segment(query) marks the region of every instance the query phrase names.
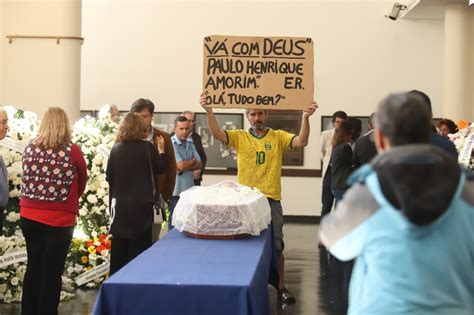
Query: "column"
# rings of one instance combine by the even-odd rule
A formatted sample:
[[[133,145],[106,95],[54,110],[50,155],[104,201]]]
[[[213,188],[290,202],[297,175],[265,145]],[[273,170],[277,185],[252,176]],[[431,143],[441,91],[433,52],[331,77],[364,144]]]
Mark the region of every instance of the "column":
[[[456,122],[460,119],[465,119],[470,121],[474,121],[474,30],[474,8],[470,7],[467,5],[446,5],[445,12],[444,75],[444,98],[443,113],[445,118],[450,118]]]
[[[3,0],[3,35],[2,39],[3,57],[2,75],[3,79],[3,94],[2,103],[35,112],[41,117],[49,106],[60,106],[67,112],[72,123],[80,117],[80,77],[81,41],[62,39],[58,44],[56,39],[14,39],[10,44],[5,35],[75,36],[81,37],[81,0],[73,0],[51,1],[45,0]]]

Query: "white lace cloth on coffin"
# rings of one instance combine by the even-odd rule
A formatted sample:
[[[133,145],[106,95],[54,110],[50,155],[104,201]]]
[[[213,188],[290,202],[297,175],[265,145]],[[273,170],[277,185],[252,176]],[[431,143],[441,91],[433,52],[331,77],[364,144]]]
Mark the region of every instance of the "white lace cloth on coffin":
[[[233,181],[227,180],[207,187],[197,186],[191,188],[181,193],[180,198],[175,208],[172,221],[175,228],[182,233],[184,231],[196,234],[207,235],[236,235],[243,234],[260,235],[261,231],[267,228],[271,221],[271,211],[267,198],[258,189],[245,186]]]

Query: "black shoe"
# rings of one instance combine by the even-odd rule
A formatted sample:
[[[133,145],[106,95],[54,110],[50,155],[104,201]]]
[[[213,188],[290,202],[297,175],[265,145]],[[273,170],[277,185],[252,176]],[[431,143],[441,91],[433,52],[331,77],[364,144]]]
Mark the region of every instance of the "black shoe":
[[[285,287],[278,289],[277,293],[277,297],[278,301],[284,304],[292,304],[296,303],[296,299],[295,298]]]

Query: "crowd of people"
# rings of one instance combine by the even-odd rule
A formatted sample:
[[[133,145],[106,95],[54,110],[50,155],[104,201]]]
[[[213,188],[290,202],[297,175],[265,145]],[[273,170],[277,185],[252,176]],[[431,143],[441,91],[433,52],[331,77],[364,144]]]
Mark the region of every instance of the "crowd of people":
[[[335,127],[332,152],[326,176],[330,177],[331,191],[337,203],[334,211],[326,204],[329,210],[322,218],[320,229],[321,246],[326,246],[333,255],[351,269],[354,264],[350,281],[348,314],[472,314],[474,310],[474,223],[474,176],[459,166],[454,145],[446,136],[456,131],[454,123],[447,119],[441,120],[436,129],[433,125],[430,99],[425,93],[414,90],[406,93],[393,94],[381,101],[375,115],[371,115],[370,123],[375,129],[356,141],[338,138],[338,134],[349,135],[351,126],[340,120]],[[358,165],[361,157],[371,155],[366,164]],[[337,117],[346,116],[337,111],[332,120],[335,125]],[[344,177],[343,193],[339,189],[340,177]],[[328,199],[323,190],[323,206]],[[344,149],[338,149],[342,144]]]
[[[435,128],[431,123],[432,115],[430,98],[421,91],[389,95],[369,118],[368,132],[361,136],[361,120],[349,117],[344,111],[336,111],[332,117],[333,128],[321,134],[322,179],[322,199],[320,235],[321,243],[338,259],[355,263],[350,287],[349,314],[356,314],[414,314],[472,314],[474,308],[474,182],[471,174],[461,169],[453,143],[446,136],[456,131],[456,125],[449,119],[442,119]],[[194,112],[185,111],[175,119],[173,135],[153,127],[154,104],[148,99],[140,98],[133,102],[128,113],[119,120],[117,109],[113,108],[113,119],[120,123],[107,165],[106,178],[109,184],[112,244],[110,270],[111,275],[153,244],[153,211],[168,203],[171,215],[168,219],[169,228],[173,229],[172,216],[181,192],[201,183],[207,158],[199,136],[194,130]],[[67,115],[61,108],[51,107],[44,115],[37,137],[30,141],[23,154],[23,172],[20,205],[21,227],[26,240],[28,260],[23,289],[22,314],[57,314],[64,264],[78,213],[78,201],[85,188],[87,180],[86,163],[79,147],[71,142],[71,130]],[[250,125],[249,130],[224,130],[218,123],[212,109],[202,94],[199,102],[207,114],[209,129],[214,137],[237,151],[238,179],[241,184],[258,188],[267,198],[271,209],[272,227],[278,269],[275,284],[279,303],[293,304],[297,300],[285,285],[284,266],[283,211],[281,203],[281,176],[283,151],[306,146],[310,135],[310,118],[319,106],[314,102],[303,111],[300,132],[296,134],[270,128],[266,124],[268,116],[265,110],[247,109],[245,115]],[[0,208],[4,208],[8,200],[8,177],[5,165],[0,157]],[[0,139],[4,138],[8,130],[8,117],[4,110],[0,108]]]

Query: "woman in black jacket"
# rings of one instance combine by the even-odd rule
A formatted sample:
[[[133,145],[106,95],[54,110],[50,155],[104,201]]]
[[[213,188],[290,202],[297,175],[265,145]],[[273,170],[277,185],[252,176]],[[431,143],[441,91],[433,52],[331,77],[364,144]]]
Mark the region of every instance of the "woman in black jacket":
[[[157,138],[158,153],[151,143],[142,139],[146,138],[146,128],[144,120],[140,115],[130,112],[124,118],[119,128],[114,146],[111,151],[107,166],[106,175],[110,188],[109,196],[110,204],[111,224],[110,231],[113,236],[111,252],[110,274],[114,273],[153,244],[151,231],[153,220],[154,190],[153,183],[156,183],[156,177],[158,173],[163,173],[168,165],[164,153],[164,142],[162,137]],[[153,176],[155,180],[151,181]]]
[[[347,121],[343,121],[336,129],[332,141],[333,147],[331,157],[331,189],[334,196],[336,205],[338,201],[340,201],[348,186],[346,182],[353,169],[353,152],[351,147],[352,135],[352,124]]]

